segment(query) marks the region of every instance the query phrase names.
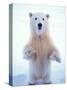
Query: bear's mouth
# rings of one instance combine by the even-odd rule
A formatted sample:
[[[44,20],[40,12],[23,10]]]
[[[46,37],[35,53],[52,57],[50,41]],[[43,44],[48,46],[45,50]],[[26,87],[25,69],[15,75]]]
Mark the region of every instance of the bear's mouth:
[[[41,30],[42,28],[43,27],[38,27],[38,30]]]

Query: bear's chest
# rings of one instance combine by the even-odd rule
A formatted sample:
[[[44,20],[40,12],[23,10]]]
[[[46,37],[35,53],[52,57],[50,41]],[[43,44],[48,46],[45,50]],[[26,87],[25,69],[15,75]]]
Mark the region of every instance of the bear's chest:
[[[48,42],[46,41],[48,40],[37,39],[36,40],[32,40],[32,41],[31,45],[34,50],[36,51],[36,55],[37,59],[41,59],[41,60],[47,57],[49,52],[50,46]]]

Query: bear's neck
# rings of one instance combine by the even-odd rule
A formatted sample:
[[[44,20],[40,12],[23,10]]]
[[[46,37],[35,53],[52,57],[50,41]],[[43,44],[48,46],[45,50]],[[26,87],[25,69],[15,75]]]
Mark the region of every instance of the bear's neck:
[[[42,40],[49,38],[50,34],[49,36],[49,33],[47,29],[44,33],[43,31],[43,34],[39,35],[34,34],[36,33],[32,34],[32,38],[30,39]]]

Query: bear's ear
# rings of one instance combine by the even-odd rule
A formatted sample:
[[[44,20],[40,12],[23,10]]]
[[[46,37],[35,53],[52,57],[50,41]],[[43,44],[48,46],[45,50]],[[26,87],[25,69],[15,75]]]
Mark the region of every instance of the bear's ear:
[[[29,17],[32,17],[32,13],[29,13]]]
[[[46,17],[49,18],[51,16],[48,14],[46,14]]]

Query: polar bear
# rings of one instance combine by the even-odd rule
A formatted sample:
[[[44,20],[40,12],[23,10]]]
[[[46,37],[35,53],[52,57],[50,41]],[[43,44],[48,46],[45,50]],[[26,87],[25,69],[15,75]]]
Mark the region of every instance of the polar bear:
[[[50,60],[53,60],[51,59],[58,61],[56,62],[60,62],[60,58],[59,53],[57,49],[54,45],[52,41],[49,33],[48,26],[49,15],[47,13],[46,15],[42,13],[29,13],[30,21],[31,32],[31,36],[29,41],[25,47],[24,50],[24,58],[29,59],[30,63],[30,78],[29,85],[33,85],[38,83],[37,82],[38,80],[42,80],[44,82],[41,82],[45,84],[49,84],[51,83],[50,74]]]

